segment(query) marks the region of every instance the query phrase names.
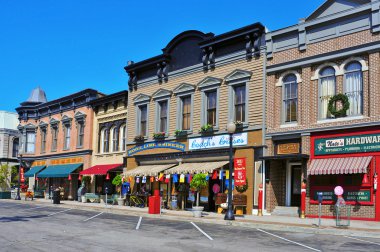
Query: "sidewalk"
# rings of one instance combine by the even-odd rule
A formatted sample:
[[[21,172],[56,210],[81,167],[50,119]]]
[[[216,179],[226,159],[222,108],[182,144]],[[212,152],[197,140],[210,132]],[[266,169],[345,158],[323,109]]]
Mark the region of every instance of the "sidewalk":
[[[267,215],[263,216],[245,215],[241,217],[236,217],[236,221],[224,221],[224,215],[220,214],[205,212],[202,218],[194,218],[191,211],[179,211],[162,209],[162,215],[154,215],[148,214],[148,208],[142,208],[113,205],[107,205],[99,203],[83,203],[75,201],[61,201],[61,205],[53,205],[59,207],[95,211],[127,215],[131,215],[138,216],[171,220],[186,221],[194,221],[203,223],[225,225],[229,225],[250,228],[259,228],[268,230],[296,232],[320,234],[334,235],[353,236],[380,238],[380,222],[364,221],[359,221],[351,220],[349,228],[336,228],[334,219],[322,219],[320,228],[317,227],[318,219],[311,218],[301,219],[296,217],[280,216],[275,216]],[[50,200],[40,199],[36,199],[33,201],[17,201],[17,203],[25,203],[44,204],[53,206]],[[13,199],[9,201],[15,202]]]

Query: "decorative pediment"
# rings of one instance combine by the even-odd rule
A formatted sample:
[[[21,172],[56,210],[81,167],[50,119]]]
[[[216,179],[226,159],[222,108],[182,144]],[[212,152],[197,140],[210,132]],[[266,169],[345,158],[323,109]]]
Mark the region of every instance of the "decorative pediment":
[[[66,115],[64,115],[61,120],[63,122],[61,123],[66,123],[71,122],[72,118],[71,118]]]
[[[174,89],[173,92],[175,94],[177,94],[185,92],[194,92],[195,90],[195,86],[191,84],[185,83],[183,83],[181,84]]]
[[[252,75],[252,72],[243,70],[237,70],[239,69],[235,70],[231,73],[225,77],[225,81],[228,82],[236,80],[245,79],[250,79]]]
[[[361,5],[366,4],[371,2],[371,0],[330,0],[326,1],[318,8],[306,19],[307,21],[327,16],[341,12],[357,7]]]
[[[134,103],[149,102],[151,98],[150,96],[144,94],[140,94],[138,95],[133,99]]]
[[[199,89],[215,86],[221,85],[221,84],[223,80],[218,78],[210,77],[206,77],[206,78],[202,80],[202,81],[197,84],[199,85],[197,85]]]
[[[42,121],[40,121],[39,126],[41,128],[46,128],[48,125],[46,122]]]
[[[56,120],[55,118],[51,118],[49,123],[52,125],[56,125],[59,124],[60,121]]]
[[[77,121],[78,120],[86,118],[87,115],[79,111],[75,113],[74,117]]]
[[[152,95],[153,99],[156,99],[166,97],[170,97],[172,95],[172,91],[171,91],[164,89],[159,89]]]

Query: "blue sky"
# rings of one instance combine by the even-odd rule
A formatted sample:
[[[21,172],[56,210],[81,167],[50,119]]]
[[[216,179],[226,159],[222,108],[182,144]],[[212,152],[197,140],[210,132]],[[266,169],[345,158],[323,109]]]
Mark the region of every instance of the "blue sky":
[[[127,89],[127,76],[123,68],[129,60],[139,61],[160,54],[162,49],[174,36],[183,31],[192,29],[219,34],[260,21],[271,30],[274,30],[297,23],[299,18],[306,17],[325,1],[321,0],[310,1],[300,0],[281,1],[277,0],[256,1],[228,0],[159,1],[103,0],[38,0],[34,1],[26,0],[8,1],[2,0],[0,4],[0,110],[13,111],[22,102],[26,100],[34,87],[39,86],[46,91],[48,100],[53,100],[89,87],[108,94]]]

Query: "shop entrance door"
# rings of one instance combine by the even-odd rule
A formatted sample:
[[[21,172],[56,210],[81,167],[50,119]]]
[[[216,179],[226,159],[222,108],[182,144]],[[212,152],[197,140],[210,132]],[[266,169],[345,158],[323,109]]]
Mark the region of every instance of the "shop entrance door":
[[[289,162],[287,163],[286,176],[286,206],[290,207],[291,206],[300,207],[301,197],[301,185],[302,167],[301,163],[293,163]]]

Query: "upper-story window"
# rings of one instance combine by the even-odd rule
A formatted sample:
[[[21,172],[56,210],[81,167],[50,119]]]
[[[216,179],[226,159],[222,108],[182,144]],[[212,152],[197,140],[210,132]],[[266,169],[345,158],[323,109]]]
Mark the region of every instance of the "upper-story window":
[[[120,143],[121,143],[120,149],[123,151],[127,150],[126,149],[126,125],[124,125],[120,127],[120,135],[121,139]]]
[[[64,145],[63,149],[66,150],[70,149],[70,145],[71,133],[71,126],[68,124],[63,125],[64,127]]]
[[[116,127],[113,127],[111,131],[112,133],[112,151],[115,152],[119,151],[119,143],[118,139],[119,135],[119,128],[115,126]]]
[[[19,152],[19,138],[14,138],[13,142],[12,151],[12,157],[17,157]]]
[[[345,66],[344,81],[344,92],[347,96],[349,100],[350,106],[347,111],[347,115],[352,116],[357,115],[361,115],[363,112],[363,82],[362,65],[358,62],[355,61],[350,63]]]
[[[84,141],[84,130],[85,126],[83,121],[79,121],[77,125],[77,148],[83,147]]]
[[[42,127],[40,133],[41,131],[41,153],[45,153],[46,151],[46,141],[47,133],[47,129],[46,127]]]
[[[215,126],[217,125],[217,90],[213,90],[205,93],[207,105],[207,113],[206,111],[207,124],[209,124]]]
[[[52,136],[52,145],[51,150],[53,151],[57,151],[58,135],[58,124],[54,125],[53,124],[51,128]]]
[[[191,128],[191,96],[183,96],[185,97],[181,97],[181,129],[184,130],[190,130]]]
[[[26,153],[34,153],[35,151],[35,145],[36,133],[31,131],[27,131],[26,134],[26,142],[25,149]]]
[[[336,84],[335,69],[332,67],[325,67],[320,71],[319,76],[319,119],[323,119],[330,118],[331,116],[330,112],[328,110],[328,104],[331,97],[335,95],[336,91]]]
[[[138,106],[138,110],[139,126],[139,134],[143,136],[147,136],[148,134],[148,130],[147,126],[148,122],[148,109],[146,104],[144,105],[142,105]]]
[[[158,117],[159,115],[159,132],[167,132],[168,130],[168,101],[166,100],[164,101],[162,101],[158,102],[159,110]]]
[[[297,77],[293,74],[291,74],[286,76],[283,80],[283,110],[284,120],[283,118],[284,123],[292,123],[297,122],[297,118],[298,98],[298,92]]]
[[[234,121],[236,121],[245,122],[246,120],[245,116],[246,112],[246,86],[244,85],[234,86]]]
[[[99,144],[100,150],[98,150],[102,153],[106,153],[109,152],[109,129],[108,129],[104,127],[100,132],[100,146]]]

